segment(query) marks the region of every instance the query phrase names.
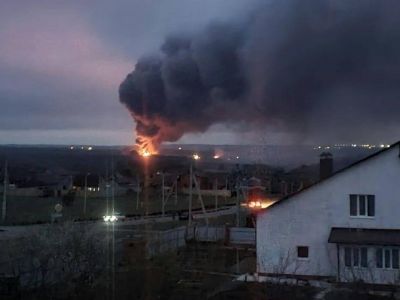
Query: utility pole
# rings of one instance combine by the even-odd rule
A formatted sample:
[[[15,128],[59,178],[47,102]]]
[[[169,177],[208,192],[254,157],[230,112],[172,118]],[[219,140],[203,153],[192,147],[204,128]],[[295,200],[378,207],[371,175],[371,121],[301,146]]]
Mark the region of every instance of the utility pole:
[[[225,181],[225,185],[224,200],[224,205],[226,205],[227,199],[226,192],[227,194],[228,188],[228,178],[226,175]]]
[[[215,181],[215,190],[214,188],[215,192],[215,211],[219,210],[218,209],[218,179],[216,176]]]
[[[240,208],[239,191],[239,181],[237,177],[236,182],[236,227],[239,227],[240,223]]]
[[[5,163],[4,174],[3,190],[3,194],[2,211],[2,222],[4,223],[6,218],[7,200],[7,194],[8,178],[7,161],[6,159]]]
[[[86,216],[87,206],[87,178],[89,174],[90,173],[86,173],[85,175],[84,186],[84,201],[83,212],[84,216]]]
[[[189,189],[189,202],[188,219],[188,226],[191,226],[192,222],[192,208],[193,188],[193,163],[191,160],[190,165],[190,172]]]
[[[114,207],[115,203],[114,204],[115,200],[115,196],[114,193],[115,195],[114,186],[114,160],[112,157],[111,168],[112,180],[111,185],[112,201],[112,213],[113,217],[115,215],[115,211]]]
[[[199,184],[196,177],[194,175],[193,180],[195,185],[198,193],[198,200],[199,200],[202,207],[203,214],[205,218],[206,223],[207,227],[209,224],[207,214],[207,212],[202,198],[201,193],[200,185]]]
[[[105,188],[106,204],[106,216],[109,216],[109,196],[108,191],[109,185],[108,166],[108,162],[106,162],[106,171]]]
[[[161,174],[162,178],[162,217],[166,216],[165,215],[165,201],[164,186],[164,172],[163,170]]]
[[[178,177],[176,177],[175,180],[175,206],[177,206],[178,202]]]
[[[136,210],[138,210],[139,206],[139,202],[140,186],[140,181],[138,173],[136,176],[137,186],[136,201]]]

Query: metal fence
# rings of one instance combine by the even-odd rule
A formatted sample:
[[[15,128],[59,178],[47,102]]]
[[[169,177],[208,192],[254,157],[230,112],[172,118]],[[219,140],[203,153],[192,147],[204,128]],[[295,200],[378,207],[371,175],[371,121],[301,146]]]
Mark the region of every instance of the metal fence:
[[[231,227],[220,226],[218,227],[202,226],[200,227],[195,227],[193,230],[193,240],[204,242],[215,242],[222,241],[229,244],[254,245],[255,245],[255,228]]]
[[[189,227],[184,226],[176,228],[158,232],[147,239],[147,256],[152,257],[170,251],[175,251],[181,247],[185,246],[187,241],[212,242],[222,242],[235,245],[247,245],[251,246],[255,245],[255,229],[253,228],[232,227],[218,226],[195,226]]]
[[[151,257],[170,251],[174,251],[181,247],[186,245],[187,232],[187,228],[184,226],[164,231],[161,231],[151,237],[147,242],[147,256]]]
[[[256,243],[256,239],[255,228],[231,227],[233,228],[230,228],[229,239],[230,243],[235,244],[240,244],[255,245]]]

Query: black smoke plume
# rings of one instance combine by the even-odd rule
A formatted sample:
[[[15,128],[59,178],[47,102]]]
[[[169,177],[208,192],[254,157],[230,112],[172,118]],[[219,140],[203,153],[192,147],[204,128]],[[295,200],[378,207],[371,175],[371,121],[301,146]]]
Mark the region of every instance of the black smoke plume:
[[[388,0],[335,0],[274,0],[257,6],[251,15],[228,23],[214,23],[196,33],[177,34],[167,37],[157,56],[146,56],[139,60],[134,70],[122,83],[119,90],[120,101],[126,105],[136,122],[139,143],[149,143],[156,147],[164,141],[176,141],[186,133],[203,132],[215,123],[230,124],[240,121],[249,128],[274,128],[304,137],[311,137],[315,140],[334,139],[343,141],[355,138],[398,138],[393,134],[399,129],[400,97],[400,2]]]

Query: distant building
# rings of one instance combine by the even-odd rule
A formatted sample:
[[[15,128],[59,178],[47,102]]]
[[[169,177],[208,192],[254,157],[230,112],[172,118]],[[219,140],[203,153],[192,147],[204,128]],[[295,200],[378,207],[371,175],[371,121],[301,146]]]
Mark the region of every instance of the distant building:
[[[265,198],[266,196],[267,190],[266,192],[266,187],[262,185],[261,180],[255,177],[250,178],[242,181],[241,186],[241,188],[244,194],[245,198],[247,202],[252,201],[260,200]]]
[[[399,180],[400,176],[400,141],[392,146],[354,164],[311,186],[284,198],[263,210],[257,216],[257,271],[261,274],[273,274],[302,276],[331,277],[341,281],[362,281],[370,283],[389,284],[400,283],[400,208],[399,204],[400,192]]]
[[[124,196],[135,193],[138,191],[141,192],[140,183],[138,183],[136,178],[127,178],[118,173],[114,175],[114,181],[111,176],[106,178],[98,174],[80,174],[75,176],[73,180],[73,190],[77,196],[82,197],[85,195],[85,186],[86,188],[86,197],[111,197],[113,192],[115,196]]]
[[[228,188],[228,178],[229,174],[225,171],[215,170],[203,170],[205,171],[196,170],[195,175],[200,191],[201,195],[231,197],[231,192]],[[190,174],[185,174],[178,177],[178,193],[188,194],[190,190]],[[197,187],[193,181],[193,193],[197,193]]]
[[[83,191],[87,188],[87,191],[91,192],[95,192],[100,191],[100,188],[102,184],[100,175],[94,174],[80,174],[76,176],[75,176],[73,180],[73,189],[78,192]]]
[[[9,181],[7,191],[7,196],[22,197],[61,197],[67,193],[72,187],[72,182],[70,176],[65,176],[57,174],[49,173],[37,173],[33,174],[30,174],[25,177],[13,176],[13,174],[9,177]],[[3,188],[1,185],[1,191]]]

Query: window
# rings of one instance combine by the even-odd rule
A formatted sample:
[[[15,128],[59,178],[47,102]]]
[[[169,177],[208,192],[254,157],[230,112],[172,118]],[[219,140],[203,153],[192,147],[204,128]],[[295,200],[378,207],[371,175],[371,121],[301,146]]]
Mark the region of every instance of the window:
[[[345,247],[344,250],[344,258],[345,266],[348,267],[360,267],[367,268],[368,266],[368,248],[364,247]]]
[[[345,258],[345,266],[347,267],[351,267],[352,265],[352,248],[348,247],[346,247],[344,248]]]
[[[309,250],[308,246],[298,246],[297,249],[297,257],[300,258],[308,258],[309,256]]]
[[[376,268],[395,269],[399,269],[400,265],[399,264],[399,249],[395,248],[390,248],[387,247],[383,248],[377,248],[376,251]]]
[[[382,268],[383,266],[383,250],[380,248],[379,247],[376,251],[376,267],[378,268]]]
[[[360,257],[361,267],[367,268],[368,266],[368,248],[363,247],[361,248]]]
[[[392,268],[395,269],[399,269],[399,249],[392,249]]]
[[[368,217],[372,217],[375,216],[375,195],[359,195],[354,194],[350,195],[350,216]]]

